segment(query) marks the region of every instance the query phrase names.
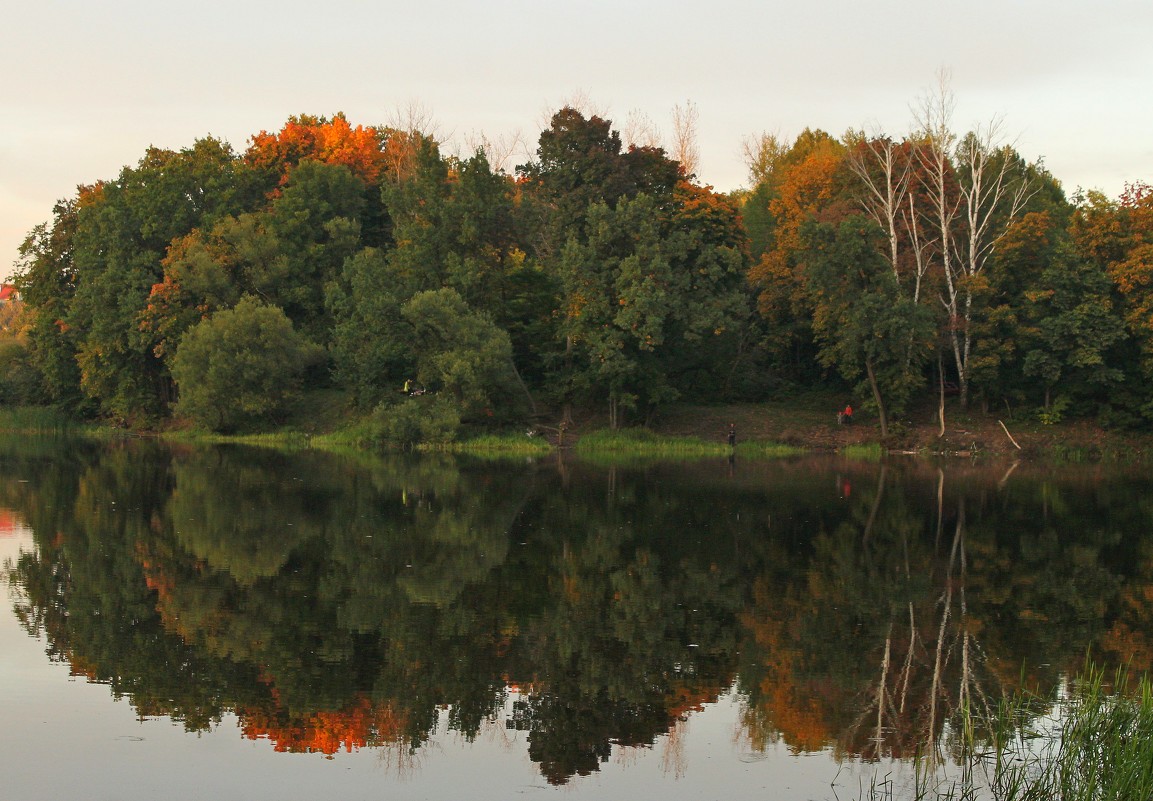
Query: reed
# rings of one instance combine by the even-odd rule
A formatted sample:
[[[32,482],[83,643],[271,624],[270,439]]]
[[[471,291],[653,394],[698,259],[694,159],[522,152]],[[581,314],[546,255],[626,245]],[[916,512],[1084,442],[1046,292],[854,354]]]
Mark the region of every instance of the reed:
[[[686,437],[659,435],[646,429],[634,428],[615,430],[600,430],[581,436],[574,448],[576,453],[583,456],[621,455],[628,457],[663,458],[701,458],[725,456],[732,452],[732,448],[725,443],[711,442],[695,437]]]
[[[0,430],[15,433],[60,433],[77,430],[77,423],[59,410],[51,407],[0,407]]]
[[[201,444],[235,444],[291,450],[301,450],[311,447],[311,437],[303,432],[286,431],[267,433],[233,434],[221,434],[196,430],[166,432],[162,438],[171,441]]]
[[[1119,669],[1107,686],[1104,670],[1089,666],[1073,684],[1069,696],[1058,703],[1053,716],[1039,726],[1019,722],[1009,729],[1014,735],[996,748],[992,788],[997,797],[1012,801],[1039,801],[1058,798],[1067,801],[1097,801],[1101,799],[1153,799],[1153,694],[1148,677],[1142,677],[1136,688],[1130,688],[1126,671]],[[1017,707],[1010,703],[1001,714],[1002,723],[1013,722]]]
[[[878,461],[884,456],[884,448],[878,443],[864,443],[858,444],[847,445],[840,450],[841,455],[852,459],[864,461]]]
[[[1060,801],[1126,801],[1153,798],[1153,690],[1148,677],[1142,677],[1136,687],[1131,687],[1125,670],[1118,670],[1109,682],[1104,670],[1087,664],[1080,676],[1071,683],[1068,692],[1052,702],[1021,691],[1004,699],[986,719],[978,720],[969,712],[963,710],[961,728],[964,733],[958,780],[947,781],[940,773],[924,780],[918,768],[918,780],[906,792],[899,792],[887,777],[863,789],[860,798],[875,801]]]
[[[417,446],[417,450],[468,454],[484,458],[531,457],[548,455],[553,448],[543,437],[532,437],[521,434],[489,434],[462,441],[442,444]]]

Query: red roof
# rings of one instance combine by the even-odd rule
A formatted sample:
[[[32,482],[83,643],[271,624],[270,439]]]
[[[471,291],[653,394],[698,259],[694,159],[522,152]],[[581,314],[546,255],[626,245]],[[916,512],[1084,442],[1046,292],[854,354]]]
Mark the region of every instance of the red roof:
[[[17,299],[17,291],[15,285],[5,284],[0,284],[0,301],[7,301]]]

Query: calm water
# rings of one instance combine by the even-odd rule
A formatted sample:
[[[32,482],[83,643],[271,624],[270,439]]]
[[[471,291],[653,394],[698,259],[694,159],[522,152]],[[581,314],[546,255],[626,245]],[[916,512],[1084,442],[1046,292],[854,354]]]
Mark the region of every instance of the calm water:
[[[882,464],[823,459],[607,468],[560,461],[487,463],[435,458],[360,459],[231,448],[170,448],[135,441],[116,445],[0,438],[0,551],[8,593],[0,621],[0,796],[6,799],[501,799],[527,797],[670,799],[851,799],[874,779],[908,781],[913,753],[935,753],[947,771],[958,704],[981,704],[1025,683],[1053,696],[1087,656],[1148,668],[1153,658],[1153,485],[1145,470],[893,462]]]

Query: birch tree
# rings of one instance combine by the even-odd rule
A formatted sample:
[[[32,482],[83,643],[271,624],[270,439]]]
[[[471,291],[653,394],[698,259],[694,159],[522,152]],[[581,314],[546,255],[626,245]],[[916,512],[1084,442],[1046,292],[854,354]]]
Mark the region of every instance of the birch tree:
[[[973,345],[972,321],[977,311],[985,267],[1013,220],[1019,217],[1032,194],[1031,185],[1011,147],[1004,143],[1000,120],[995,120],[958,139],[951,126],[955,103],[946,73],[940,74],[937,92],[924,97],[915,111],[922,186],[928,202],[923,214],[938,240],[937,251],[944,287],[940,298],[948,317],[947,333],[957,372],[962,407],[968,404],[970,378],[969,359]]]
[[[936,241],[931,235],[922,230],[922,221],[917,206],[917,195],[914,177],[917,157],[914,146],[908,142],[897,142],[885,135],[878,133],[871,136],[851,133],[847,138],[849,147],[846,162],[852,174],[859,179],[862,190],[859,203],[864,214],[878,226],[885,236],[887,262],[900,285],[912,284],[907,289],[914,303],[920,303],[923,283],[930,264],[929,254]]]

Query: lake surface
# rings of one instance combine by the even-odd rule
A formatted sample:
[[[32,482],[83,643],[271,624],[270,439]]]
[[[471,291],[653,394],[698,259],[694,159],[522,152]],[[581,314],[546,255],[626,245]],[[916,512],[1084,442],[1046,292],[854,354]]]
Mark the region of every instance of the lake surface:
[[[670,799],[854,799],[875,782],[911,782],[913,754],[930,754],[948,775],[960,705],[979,706],[1023,685],[1055,698],[1087,658],[1148,669],[1153,660],[1153,486],[1145,468],[803,459],[605,467],[560,460],[487,462],[433,457],[344,457],[326,454],[0,437],[0,551],[7,594],[0,616],[0,795],[6,799],[501,799],[527,797]]]

